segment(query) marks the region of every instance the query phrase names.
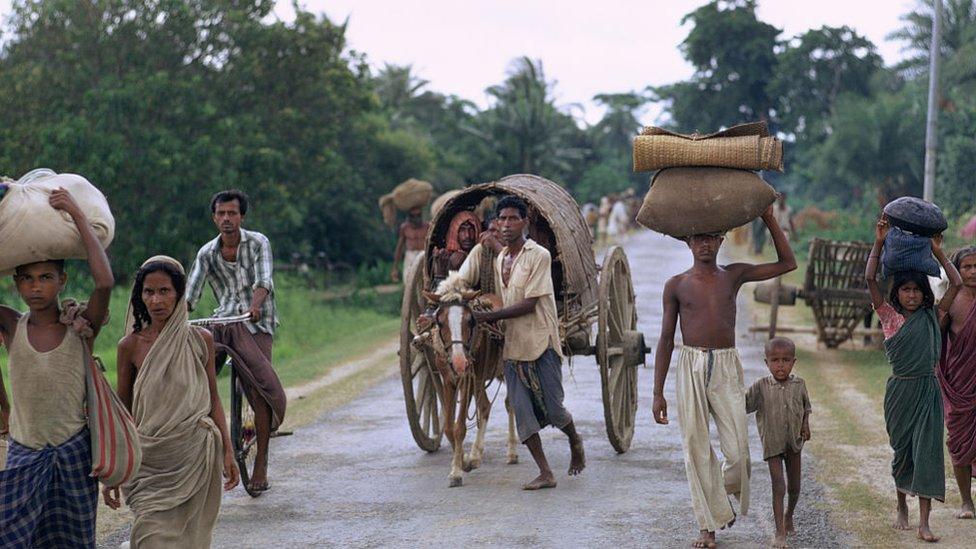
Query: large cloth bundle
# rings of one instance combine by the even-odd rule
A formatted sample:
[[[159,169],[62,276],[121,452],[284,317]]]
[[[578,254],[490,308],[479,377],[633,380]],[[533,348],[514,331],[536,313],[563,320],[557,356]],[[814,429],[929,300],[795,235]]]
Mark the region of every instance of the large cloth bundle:
[[[69,215],[50,206],[49,194],[61,186],[70,192],[83,211],[102,245],[107,248],[114,237],[115,223],[105,196],[82,176],[73,174],[58,174],[48,169],[38,169],[30,172],[16,182],[8,183],[9,187],[0,203],[0,275],[9,274],[17,266],[39,261],[55,259],[82,259],[86,257],[86,252],[75,224]]]
[[[884,212],[892,226],[898,227],[908,232],[925,237],[932,237],[945,231],[948,226],[947,220],[937,205],[915,197],[901,197],[890,202],[885,206]]]
[[[722,131],[705,135],[696,134],[686,135],[653,126],[647,127],[633,141],[634,172],[649,171],[674,167],[720,167],[751,170],[770,170],[783,171],[783,146],[781,141],[770,135],[765,123],[759,122],[735,126]]]
[[[398,185],[392,192],[393,201],[397,208],[404,211],[408,211],[415,208],[422,208],[427,205],[431,198],[433,193],[433,188],[430,183],[416,179],[411,178]]]
[[[891,226],[886,237],[881,259],[882,265],[882,276],[886,278],[895,272],[906,271],[917,271],[936,278],[941,276],[940,266],[931,252],[931,238],[910,233],[896,226]]]
[[[762,214],[776,199],[776,194],[772,187],[757,174],[750,171],[725,168],[672,168],[659,171],[652,180],[651,186],[637,215],[637,222],[650,229],[678,238],[684,238],[698,234],[722,233],[751,221]]]

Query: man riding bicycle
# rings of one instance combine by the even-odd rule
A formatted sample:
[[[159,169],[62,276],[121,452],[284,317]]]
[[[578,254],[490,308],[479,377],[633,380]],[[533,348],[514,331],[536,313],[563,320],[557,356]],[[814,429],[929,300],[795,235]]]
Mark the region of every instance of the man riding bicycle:
[[[272,254],[269,240],[261,233],[245,230],[241,226],[248,210],[248,196],[240,190],[226,190],[215,194],[210,203],[213,220],[219,232],[218,236],[200,248],[187,281],[186,298],[189,309],[194,309],[202,294],[204,282],[208,280],[218,303],[213,316],[223,318],[249,314],[250,321],[209,326],[218,347],[217,365],[222,364],[228,351],[237,364],[250,404],[254,411],[257,449],[249,490],[259,492],[268,489],[267,470],[269,437],[283,421],[286,405],[285,392],[272,365],[273,333],[278,324],[272,276]]]

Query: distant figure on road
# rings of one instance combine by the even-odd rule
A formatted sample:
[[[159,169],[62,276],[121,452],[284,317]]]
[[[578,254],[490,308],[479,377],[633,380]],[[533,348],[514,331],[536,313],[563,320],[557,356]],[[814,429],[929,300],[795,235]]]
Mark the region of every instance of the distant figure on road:
[[[607,239],[607,230],[610,214],[612,207],[611,197],[606,195],[601,198],[598,212],[597,235],[597,239],[598,243],[605,243]]]
[[[216,382],[214,339],[208,329],[189,326],[187,307],[183,304],[186,276],[182,265],[173,258],[158,255],[146,261],[136,274],[126,322],[126,335],[119,343],[117,356],[119,396],[132,413],[142,444],[142,465],[136,474],[122,489],[134,514],[130,539],[132,547],[210,547],[221,503],[221,476],[227,477],[222,489],[230,490],[239,483],[239,475]],[[106,505],[117,510],[121,505],[118,488],[105,487],[102,491]]]
[[[614,239],[625,233],[628,228],[630,219],[627,206],[623,198],[617,197],[614,202],[609,215],[609,219],[607,225],[607,235],[610,239]]]
[[[758,265],[743,263],[720,265],[715,261],[724,236],[713,234],[692,236],[686,240],[694,258],[693,268],[669,279],[664,288],[662,330],[656,352],[653,397],[653,416],[658,424],[668,424],[667,405],[663,391],[673,352],[675,330],[679,318],[684,346],[680,349],[677,367],[677,402],[692,503],[701,535],[694,543],[694,547],[716,547],[715,531],[733,524],[736,516],[727,494],[738,496],[741,514],[747,513],[750,471],[745,394],[742,368],[735,343],[736,296],[743,283],[774,278],[795,269],[796,261],[786,237],[776,222],[770,205],[761,218],[772,234],[778,257],[778,262]],[[714,417],[725,462],[721,467],[710,442],[709,431],[709,414]]]
[[[788,548],[787,536],[795,533],[793,518],[801,487],[801,451],[804,443],[810,439],[809,415],[811,411],[811,405],[804,380],[791,374],[796,361],[794,342],[786,338],[778,337],[768,341],[765,346],[765,362],[771,374],[754,382],[746,394],[747,413],[755,412],[763,451],[763,458],[768,465],[772,487],[774,522],[776,531],[772,547],[779,548]],[[784,497],[788,493],[788,502],[784,511]]]
[[[241,228],[249,206],[247,194],[237,190],[219,191],[211,200],[212,219],[219,231],[218,236],[200,248],[186,283],[186,300],[190,311],[194,309],[202,295],[204,284],[208,280],[219,305],[214,314],[217,318],[249,314],[250,322],[211,326],[210,330],[217,344],[231,349],[233,357],[240,360],[242,382],[246,385],[248,400],[254,411],[257,451],[250,483],[253,491],[268,490],[267,470],[269,437],[283,421],[286,407],[286,395],[272,364],[273,335],[278,323],[274,291],[272,249],[266,235]],[[218,349],[216,359],[217,364],[223,364],[226,355]]]
[[[505,377],[508,397],[515,412],[519,439],[528,447],[540,471],[539,476],[522,487],[525,491],[556,487],[556,481],[544,453],[539,432],[547,424],[562,430],[569,438],[571,460],[568,475],[577,475],[585,468],[585,458],[582,440],[575,428],[572,417],[563,404],[561,341],[559,333],[549,251],[534,241],[524,237],[528,211],[526,204],[519,197],[507,196],[498,202],[497,209],[502,238],[505,245],[495,262],[495,279],[500,282],[503,306],[500,310],[472,313],[478,322],[506,321],[503,357],[505,361]]]
[[[391,281],[397,282],[406,280],[414,263],[424,250],[429,223],[422,218],[423,211],[422,207],[415,207],[408,211],[408,218],[400,225],[397,244],[395,249],[391,274]],[[402,264],[402,268],[397,267]]]
[[[976,515],[971,490],[971,480],[976,459],[976,247],[971,246],[960,250],[953,256],[953,263],[959,272],[963,282],[963,286],[949,305],[949,312],[943,323],[943,348],[937,372],[943,396],[947,439],[946,443],[951,459],[962,502],[957,518],[972,519]]]
[[[775,203],[774,214],[777,223],[786,235],[788,239],[792,240],[792,238],[795,233],[795,228],[792,209],[786,202],[787,197],[786,193],[780,193]]]
[[[884,401],[885,424],[893,454],[891,469],[896,489],[897,513],[894,528],[902,530],[910,529],[906,497],[910,495],[919,497],[919,514],[918,539],[928,542],[937,542],[940,538],[931,532],[929,520],[932,500],[945,501],[945,482],[943,440],[944,426],[943,399],[935,374],[941,351],[942,336],[940,326],[962,283],[959,273],[945,255],[941,247],[941,235],[934,237],[931,244],[932,252],[950,277],[950,286],[938,307],[927,277],[924,273],[913,271],[898,271],[893,274],[890,292],[886,301],[876,277],[879,261],[889,228],[887,219],[883,214],[876,226],[876,239],[865,268],[865,280],[883,331],[885,352],[893,373],[887,382]]]

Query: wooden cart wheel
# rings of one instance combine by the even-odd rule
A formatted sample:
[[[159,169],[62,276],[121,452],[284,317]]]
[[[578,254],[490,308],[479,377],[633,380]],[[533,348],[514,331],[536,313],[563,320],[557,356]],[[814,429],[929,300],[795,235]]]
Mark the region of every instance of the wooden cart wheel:
[[[643,335],[637,331],[637,318],[634,293],[629,265],[625,253],[620,247],[615,246],[608,249],[599,279],[598,330],[596,341],[596,356],[600,368],[606,429],[610,443],[619,454],[627,451],[633,438],[637,406],[637,365],[644,362],[644,348]]]
[[[442,439],[441,406],[438,396],[440,383],[438,377],[434,373],[431,357],[419,350],[412,344],[416,331],[416,322],[424,307],[424,298],[422,294],[424,279],[424,259],[422,255],[415,260],[414,266],[405,281],[402,304],[399,360],[407,417],[414,440],[421,449],[430,452],[438,451]]]

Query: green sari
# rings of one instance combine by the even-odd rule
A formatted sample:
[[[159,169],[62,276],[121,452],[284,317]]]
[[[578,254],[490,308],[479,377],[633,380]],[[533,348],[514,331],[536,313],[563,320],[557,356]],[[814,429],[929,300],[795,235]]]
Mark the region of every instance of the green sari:
[[[941,352],[941,335],[934,309],[929,307],[917,311],[909,316],[899,331],[885,342],[885,351],[893,372],[887,383],[884,404],[885,420],[890,444],[893,450],[892,473],[897,489],[903,493],[944,501],[945,483],[943,440],[943,406],[941,394],[934,371]]]

